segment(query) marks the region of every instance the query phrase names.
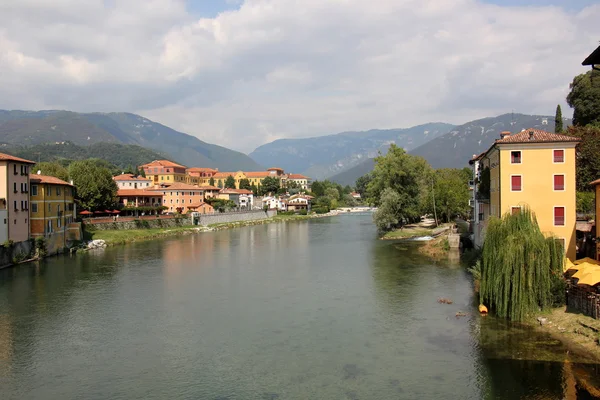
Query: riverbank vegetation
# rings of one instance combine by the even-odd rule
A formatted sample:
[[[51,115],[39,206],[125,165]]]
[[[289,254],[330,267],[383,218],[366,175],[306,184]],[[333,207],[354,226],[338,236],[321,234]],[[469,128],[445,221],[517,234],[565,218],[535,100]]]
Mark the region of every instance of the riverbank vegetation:
[[[475,270],[480,276],[480,302],[493,309],[498,316],[514,321],[521,321],[540,310],[546,310],[553,306],[564,304],[564,280],[561,275],[564,258],[563,248],[554,237],[545,237],[538,225],[534,215],[529,209],[523,209],[520,213],[504,215],[501,219],[495,218],[490,219],[480,261]]]

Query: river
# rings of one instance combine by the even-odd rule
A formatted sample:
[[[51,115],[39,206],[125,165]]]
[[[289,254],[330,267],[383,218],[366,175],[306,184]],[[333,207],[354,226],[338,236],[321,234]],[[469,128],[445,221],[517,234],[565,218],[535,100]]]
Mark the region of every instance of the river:
[[[597,365],[565,364],[565,350],[560,343],[528,329],[512,327],[490,317],[481,318],[475,311],[470,278],[458,261],[433,262],[420,256],[412,245],[378,240],[370,215],[355,214],[300,222],[269,224],[140,243],[50,259],[0,271],[0,399],[482,399],[562,399],[570,389],[570,371],[574,368],[592,376],[600,373]],[[437,303],[440,296],[454,300],[451,305]],[[583,389],[575,389],[579,398],[589,398]],[[460,310],[468,316],[455,317]]]

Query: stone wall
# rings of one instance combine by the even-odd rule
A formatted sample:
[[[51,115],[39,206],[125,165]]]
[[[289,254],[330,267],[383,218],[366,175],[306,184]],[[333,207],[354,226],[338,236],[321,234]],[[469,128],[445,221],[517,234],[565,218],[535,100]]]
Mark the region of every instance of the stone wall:
[[[3,246],[0,246],[0,268],[8,266],[13,265],[13,261],[22,261],[26,259],[30,259],[33,255],[34,251],[34,245],[33,241],[16,242],[11,246],[7,247]]]
[[[228,223],[240,221],[259,220],[269,218],[277,215],[277,210],[270,210],[266,211],[260,210],[254,211],[239,212],[227,213],[201,214],[199,218],[199,225],[206,226],[213,224]]]
[[[166,219],[140,219],[129,221],[110,222],[104,223],[85,224],[85,229],[89,231],[100,230],[125,230],[138,229],[161,228],[170,228],[174,227],[192,225],[192,218],[185,216]]]

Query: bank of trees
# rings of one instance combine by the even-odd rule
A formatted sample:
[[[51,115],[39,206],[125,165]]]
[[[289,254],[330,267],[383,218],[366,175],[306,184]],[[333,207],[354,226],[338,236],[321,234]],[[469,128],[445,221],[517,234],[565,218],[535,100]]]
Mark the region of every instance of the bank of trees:
[[[401,148],[392,143],[386,155],[381,155],[375,159],[375,167],[373,171],[357,180],[356,188],[368,202],[378,207],[374,216],[374,220],[380,232],[385,232],[419,220],[422,215],[431,213],[437,215],[441,221],[450,221],[458,215],[466,216],[469,211],[469,203],[470,193],[468,183],[472,176],[470,169],[444,169],[434,170],[423,158],[410,155]]]

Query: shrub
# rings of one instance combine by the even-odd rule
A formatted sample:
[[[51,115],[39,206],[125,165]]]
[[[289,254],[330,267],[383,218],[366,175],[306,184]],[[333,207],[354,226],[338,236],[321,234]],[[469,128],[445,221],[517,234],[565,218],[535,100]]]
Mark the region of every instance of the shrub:
[[[324,214],[329,212],[329,209],[326,207],[313,207],[312,210],[313,211],[318,214]]]
[[[7,248],[12,248],[13,244],[14,246],[14,241],[12,240],[9,240],[5,241],[2,245],[3,247],[9,249]]]
[[[35,248],[37,255],[38,258],[42,258],[46,256],[47,255],[47,251],[46,240],[44,237],[37,237],[35,240]]]
[[[307,215],[308,213],[309,212],[305,209],[301,210],[300,209],[299,215]]]

